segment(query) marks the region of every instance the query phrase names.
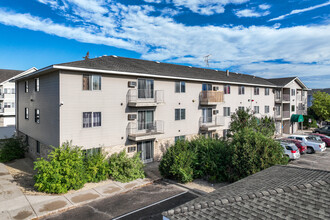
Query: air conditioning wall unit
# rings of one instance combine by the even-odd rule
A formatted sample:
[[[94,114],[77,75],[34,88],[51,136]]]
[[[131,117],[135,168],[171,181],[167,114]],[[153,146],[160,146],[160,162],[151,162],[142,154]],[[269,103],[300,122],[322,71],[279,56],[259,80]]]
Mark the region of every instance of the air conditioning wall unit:
[[[214,86],[213,89],[213,91],[219,91],[219,86]]]
[[[128,114],[128,120],[135,120],[137,118],[137,114]]]
[[[135,81],[129,81],[128,83],[128,87],[133,88],[135,88],[137,84],[137,82]]]
[[[213,114],[215,115],[219,113],[219,110],[213,110]]]

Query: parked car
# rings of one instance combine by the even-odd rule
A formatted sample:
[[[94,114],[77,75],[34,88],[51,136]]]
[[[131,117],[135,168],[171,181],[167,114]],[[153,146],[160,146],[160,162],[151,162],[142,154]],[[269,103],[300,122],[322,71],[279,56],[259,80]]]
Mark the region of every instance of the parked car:
[[[298,149],[294,143],[292,143],[280,141],[280,143],[284,150],[284,154],[288,156],[291,160],[299,159],[300,157],[299,149]]]
[[[295,147],[298,147],[300,154],[303,154],[307,152],[307,145],[301,141],[300,140],[285,138],[281,139],[281,140],[286,142],[293,143],[297,146]]]
[[[323,142],[325,142],[327,147],[330,147],[330,137],[326,135],[317,133],[313,133],[312,135],[319,136]]]
[[[287,138],[292,139],[300,140],[307,145],[307,153],[324,152],[322,151],[326,150],[325,143],[322,141],[318,141],[314,139],[316,138],[310,137],[307,135],[292,135]]]
[[[330,125],[326,125],[328,126],[322,126],[324,127],[314,129],[313,133],[320,133],[321,134],[330,135]]]

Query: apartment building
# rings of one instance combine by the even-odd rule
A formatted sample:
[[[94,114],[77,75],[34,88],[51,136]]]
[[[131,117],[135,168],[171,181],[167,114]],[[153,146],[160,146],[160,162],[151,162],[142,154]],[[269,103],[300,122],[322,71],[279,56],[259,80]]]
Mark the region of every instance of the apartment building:
[[[32,68],[26,71],[16,70],[0,69],[0,127],[4,127],[8,126],[15,125],[15,83],[10,80],[12,80],[16,77],[19,77],[29,73],[36,70],[36,68]]]
[[[290,77],[286,78],[279,78],[267,79],[278,87],[275,90],[275,112],[276,130],[277,134],[284,134],[282,133],[290,134],[295,132],[299,129],[303,129],[303,115],[307,115],[307,91],[309,90],[304,84],[298,77]]]
[[[141,156],[144,162],[148,162],[159,159],[163,152],[178,139],[183,138],[189,139],[199,134],[213,137],[226,135],[230,120],[230,115],[238,108],[251,108],[257,116],[266,116],[274,117],[274,107],[275,103],[273,90],[278,87],[265,79],[249,75],[214,70],[113,56],[104,56],[98,58],[60,64],[52,65],[16,79],[17,105],[17,122],[16,127],[19,134],[25,136],[29,145],[29,150],[32,157],[46,156],[50,145],[57,146],[66,141],[71,141],[75,145],[81,146],[85,150],[101,149],[110,154],[124,150],[131,154],[141,150]]]

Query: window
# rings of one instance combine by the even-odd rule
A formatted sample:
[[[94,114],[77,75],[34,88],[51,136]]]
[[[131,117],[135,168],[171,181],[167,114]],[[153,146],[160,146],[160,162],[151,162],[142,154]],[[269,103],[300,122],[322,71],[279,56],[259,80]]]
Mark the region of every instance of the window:
[[[93,127],[92,126],[92,112],[83,112],[83,128]]]
[[[186,116],[186,114],[185,109],[175,109],[175,120],[185,120]]]
[[[265,96],[269,96],[269,88],[265,88]]]
[[[35,109],[35,122],[39,124],[40,122],[40,110],[39,109]]]
[[[13,102],[5,102],[4,104],[4,108],[15,108],[15,103]]]
[[[229,131],[229,129],[223,129],[223,137],[226,138],[227,138]]]
[[[211,91],[212,89],[212,84],[202,84],[202,91]]]
[[[40,142],[38,141],[36,141],[36,151],[39,155],[40,153]]]
[[[89,149],[83,150],[83,151],[86,157],[87,156],[91,156],[97,154],[101,152],[101,148],[91,148]]]
[[[238,94],[241,95],[245,94],[245,87],[243,86],[239,86]]]
[[[152,129],[153,128],[154,120],[154,111],[152,110],[147,110],[143,111],[138,111],[138,130]]]
[[[138,98],[154,98],[154,80],[148,79],[138,79]]]
[[[136,152],[136,146],[131,146],[133,147],[128,147],[127,149],[128,153]]]
[[[35,90],[36,92],[40,91],[39,84],[39,78],[35,78]]]
[[[269,106],[265,106],[265,113],[269,113]]]
[[[292,105],[291,107],[291,111],[295,111],[295,105]]]
[[[97,127],[101,126],[101,112],[83,112],[83,128],[96,127]]]
[[[212,108],[203,108],[202,111],[202,119],[203,121],[201,122],[205,123],[209,123],[212,122]]]
[[[225,85],[224,88],[224,94],[230,94],[230,85]]]
[[[230,107],[224,107],[223,109],[224,113],[224,116],[230,116]]]
[[[28,93],[29,91],[29,85],[28,81],[25,81],[25,93]]]
[[[295,96],[296,92],[296,90],[295,89],[291,89],[291,95],[294,96]]]
[[[254,87],[254,95],[259,95],[259,87]]]
[[[185,135],[181,135],[183,136],[175,136],[175,142],[179,141],[180,140],[184,141],[185,139]]]
[[[244,109],[245,111],[244,106],[240,106],[239,105],[238,110],[243,110],[244,112]]]
[[[29,109],[27,108],[25,108],[25,119],[29,119]]]
[[[260,113],[259,112],[259,106],[254,106],[254,114]]]
[[[175,82],[175,92],[178,93],[185,93],[185,82]]]
[[[93,127],[96,127],[101,126],[101,112],[93,112]]]
[[[84,73],[83,78],[83,90],[101,90],[101,76],[99,75],[85,75]]]

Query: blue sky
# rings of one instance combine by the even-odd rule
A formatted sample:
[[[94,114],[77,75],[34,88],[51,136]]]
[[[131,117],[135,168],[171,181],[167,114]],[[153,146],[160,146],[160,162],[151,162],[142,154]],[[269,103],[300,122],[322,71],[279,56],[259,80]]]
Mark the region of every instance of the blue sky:
[[[81,60],[88,50],[91,58],[106,55],[113,55],[205,67],[204,56],[209,55],[209,68],[239,72],[268,78],[298,76],[311,88],[321,88],[330,87],[330,0],[324,0],[224,0],[105,0],[0,0],[0,68],[17,69],[27,69],[33,66],[40,68],[53,64]]]

